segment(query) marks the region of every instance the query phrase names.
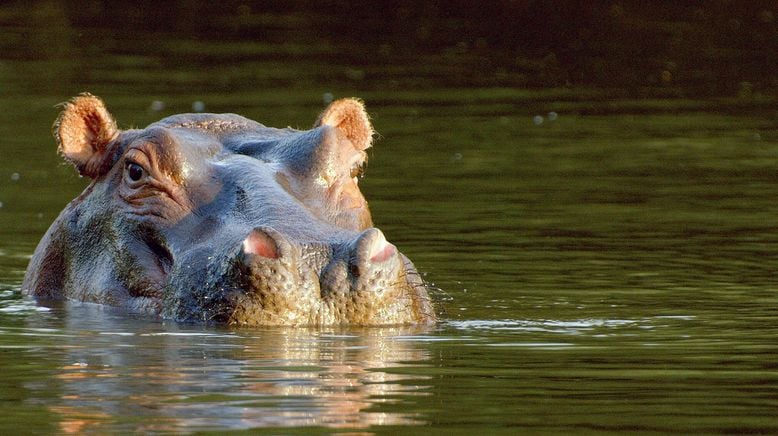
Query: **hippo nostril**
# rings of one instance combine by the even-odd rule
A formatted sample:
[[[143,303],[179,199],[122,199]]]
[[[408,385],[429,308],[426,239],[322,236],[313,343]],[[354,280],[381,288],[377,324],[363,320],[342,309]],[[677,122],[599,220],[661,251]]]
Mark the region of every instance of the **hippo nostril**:
[[[261,231],[253,230],[243,242],[243,251],[247,254],[252,254],[267,258],[276,259],[279,257],[277,243],[268,235]]]
[[[242,243],[243,252],[248,255],[253,255],[271,259],[277,259],[283,256],[288,249],[285,248],[286,244],[284,238],[278,232],[271,228],[262,226],[264,227],[258,227],[252,230]]]
[[[373,265],[378,266],[397,258],[397,250],[395,246],[387,241],[381,231],[375,228],[371,228],[362,232],[355,242],[352,254],[352,259],[350,269],[351,275],[358,278],[365,268],[371,268]]]
[[[370,261],[375,263],[384,262],[391,258],[396,253],[396,249],[394,245],[385,241],[384,240],[384,245],[376,244],[373,247],[370,258]]]
[[[396,252],[395,246],[387,241],[381,231],[375,228],[371,228],[363,232],[358,239],[356,245],[356,252],[357,258],[367,262],[377,263],[384,262],[391,258]]]

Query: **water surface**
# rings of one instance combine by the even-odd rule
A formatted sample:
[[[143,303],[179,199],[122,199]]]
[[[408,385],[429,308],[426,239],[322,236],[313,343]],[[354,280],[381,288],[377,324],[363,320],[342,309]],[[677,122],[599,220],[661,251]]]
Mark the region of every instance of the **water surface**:
[[[319,430],[374,433],[643,431],[648,432],[778,432],[778,295],[778,171],[778,110],[770,98],[644,99],[614,98],[610,90],[576,88],[527,90],[516,86],[474,86],[465,67],[455,62],[397,64],[384,60],[367,61],[333,43],[280,42],[275,38],[194,38],[185,30],[138,32],[80,22],[69,12],[48,4],[18,24],[18,10],[0,7],[5,55],[0,64],[0,346],[1,428],[59,432],[198,431],[261,429],[273,433],[302,433]],[[58,103],[84,90],[102,96],[122,127],[139,126],[200,105],[213,112],[237,112],[271,126],[308,128],[329,97],[363,97],[381,138],[376,143],[362,187],[377,224],[424,272],[443,311],[441,324],[427,328],[227,329],[140,318],[99,306],[78,304],[43,307],[21,296],[20,286],[26,265],[40,237],[66,203],[87,185],[57,157],[49,129]],[[274,22],[286,36],[298,22],[293,14]],[[351,47],[378,54],[382,48],[353,41]]]

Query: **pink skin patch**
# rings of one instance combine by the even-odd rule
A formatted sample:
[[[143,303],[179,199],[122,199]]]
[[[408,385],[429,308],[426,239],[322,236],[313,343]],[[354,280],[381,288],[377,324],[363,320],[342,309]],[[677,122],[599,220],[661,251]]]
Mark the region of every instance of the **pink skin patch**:
[[[245,254],[251,254],[271,259],[277,259],[279,256],[277,244],[273,238],[261,231],[253,230],[243,242],[243,249]]]
[[[392,243],[385,242],[385,245],[375,244],[379,246],[373,248],[374,250],[370,257],[370,261],[376,263],[384,262],[393,256],[396,252],[396,248]]]

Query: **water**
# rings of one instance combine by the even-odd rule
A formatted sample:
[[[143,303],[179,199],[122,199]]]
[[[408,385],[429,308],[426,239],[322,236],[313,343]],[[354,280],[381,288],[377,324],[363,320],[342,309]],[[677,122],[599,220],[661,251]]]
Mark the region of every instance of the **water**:
[[[1,7],[0,116],[0,368],[1,428],[51,432],[176,432],[260,429],[269,433],[346,432],[369,433],[553,433],[622,431],[667,433],[778,432],[778,272],[778,112],[773,99],[755,96],[712,99],[631,99],[593,88],[531,90],[480,80],[447,51],[427,63],[404,62],[398,49],[354,40],[303,42],[306,25],[300,14],[256,15],[238,8],[247,23],[272,23],[277,34],[220,40],[185,27],[162,31],[152,22],[148,33],[94,22],[58,3],[44,3],[33,11]],[[58,112],[54,105],[85,89],[103,97],[121,127],[145,125],[169,114],[194,110],[237,112],[272,126],[309,127],[328,99],[352,95],[364,98],[379,134],[362,186],[378,226],[424,271],[444,312],[440,325],[427,328],[228,329],[137,318],[105,307],[73,304],[42,308],[19,294],[25,267],[42,233],[63,207],[87,184],[58,159],[48,128]],[[362,60],[361,53],[386,54],[391,59]]]

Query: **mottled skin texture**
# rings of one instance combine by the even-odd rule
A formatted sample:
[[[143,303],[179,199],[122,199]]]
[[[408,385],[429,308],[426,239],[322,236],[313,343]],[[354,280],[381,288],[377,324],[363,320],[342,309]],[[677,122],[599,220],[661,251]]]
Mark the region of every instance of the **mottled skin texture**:
[[[427,291],[412,263],[372,227],[371,214],[356,182],[374,133],[361,103],[352,99],[334,101],[322,114],[312,130],[273,129],[234,114],[187,114],[172,116],[138,130],[120,131],[100,99],[84,93],[66,104],[53,129],[61,155],[93,182],[63,210],[41,241],[29,265],[23,286],[26,292],[41,300],[64,298],[116,306],[173,319],[249,325],[359,325],[424,324],[436,321]]]

